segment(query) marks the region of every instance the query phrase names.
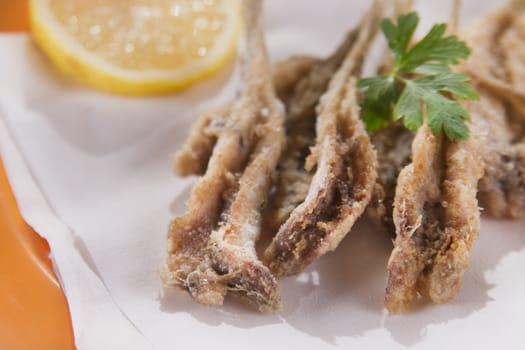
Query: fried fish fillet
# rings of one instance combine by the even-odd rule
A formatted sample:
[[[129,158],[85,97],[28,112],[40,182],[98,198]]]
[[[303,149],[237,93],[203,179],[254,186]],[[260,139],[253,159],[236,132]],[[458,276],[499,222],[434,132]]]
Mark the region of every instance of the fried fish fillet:
[[[225,118],[229,115],[232,106],[232,102],[228,102],[223,106],[203,114],[191,127],[188,138],[179,150],[174,154],[174,171],[178,176],[201,175],[205,173],[210,158],[220,132],[221,128],[225,126]],[[273,68],[272,77],[273,83],[278,97],[285,105],[289,104],[297,83],[306,75],[308,75],[310,71],[319,60],[310,56],[293,56],[289,58],[274,64]]]
[[[418,131],[412,143],[410,161],[398,175],[393,204],[393,220],[396,236],[392,253],[389,259],[387,269],[388,273],[385,300],[385,307],[392,313],[399,313],[407,310],[420,294],[437,303],[446,302],[454,298],[461,286],[462,277],[468,266],[470,251],[479,233],[480,213],[477,197],[477,185],[484,173],[483,161],[478,151],[477,137],[473,134],[468,141],[449,141],[441,135],[435,137],[427,127],[423,126]],[[465,102],[465,106],[468,110],[472,102]],[[458,5],[453,9],[457,16]]]
[[[483,173],[482,162],[475,149],[475,144],[472,140],[451,142],[441,136],[434,136],[426,126],[422,126],[418,131],[412,145],[412,162],[401,171],[398,178],[394,202],[393,220],[396,228],[396,235],[393,251],[389,259],[385,306],[392,313],[404,312],[418,298],[418,292],[438,304],[452,299],[460,288],[463,274],[467,267],[470,250],[479,231],[480,215],[476,197],[478,181]]]
[[[376,178],[376,163],[375,154],[369,138],[359,117],[359,108],[357,100],[356,76],[360,70],[364,55],[377,30],[383,7],[376,0],[362,21],[356,41],[337,72],[331,80],[328,89],[321,99],[317,108],[318,116],[316,123],[316,144],[306,162],[306,169],[316,169],[305,199],[291,214],[279,230],[264,254],[270,268],[277,276],[297,274],[316,258],[331,250],[335,249],[344,236],[349,232],[355,221],[363,212],[370,199],[373,185]]]
[[[296,84],[287,102],[286,127],[287,144],[278,166],[278,178],[275,193],[271,198],[269,215],[265,218],[266,226],[276,231],[290,215],[293,210],[305,200],[314,172],[306,170],[305,163],[310,149],[315,143],[315,127],[317,115],[315,109],[322,95],[326,90],[331,79],[356,41],[358,33],[357,29],[348,33],[344,40],[333,54],[326,59],[317,61]]]
[[[262,9],[261,0],[245,0],[243,4],[246,46],[241,69],[244,85],[237,100],[232,104],[229,117],[223,119],[225,125],[221,127],[204,175],[197,182],[192,190],[186,214],[173,220],[168,231],[168,258],[163,277],[167,285],[181,285],[200,303],[212,305],[222,304],[227,291],[241,294],[258,305],[261,310],[274,310],[280,308],[280,296],[276,280],[256,256],[254,245],[260,230],[260,210],[269,190],[272,176],[284,145],[284,108],[276,97],[271,78],[271,73],[264,42]]]
[[[473,76],[479,87],[481,98],[479,102],[468,103],[467,107],[473,118],[474,135],[485,166],[485,174],[480,183],[480,202],[486,214],[496,217],[521,218],[525,216],[525,65],[525,0],[513,1],[508,5],[487,15],[467,33],[467,39],[473,50],[471,58],[464,64],[463,69]]]

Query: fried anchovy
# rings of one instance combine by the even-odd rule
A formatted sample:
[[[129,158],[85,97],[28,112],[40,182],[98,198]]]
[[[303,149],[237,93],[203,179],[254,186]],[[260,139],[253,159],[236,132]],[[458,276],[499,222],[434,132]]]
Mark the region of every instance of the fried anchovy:
[[[525,59],[525,1],[515,1],[489,14],[484,18],[467,33],[468,41],[473,50],[473,55],[461,68],[472,75],[479,88],[481,98],[479,102],[470,103],[466,106],[472,116],[473,135],[478,145],[478,149],[484,161],[485,174],[480,183],[480,202],[486,214],[496,217],[518,218],[525,217],[525,69],[523,63]]]
[[[344,236],[349,232],[355,221],[363,212],[370,199],[372,188],[376,178],[376,163],[375,154],[369,138],[359,117],[359,107],[357,101],[356,76],[360,71],[364,55],[377,30],[382,8],[376,0],[362,21],[355,44],[346,56],[342,65],[332,79],[317,108],[318,116],[316,124],[316,144],[306,162],[306,169],[316,169],[305,199],[291,214],[281,227],[265,252],[265,259],[274,273],[279,276],[298,273],[316,258],[331,250],[335,249]]]
[[[482,162],[476,152],[473,141],[450,142],[441,136],[435,137],[426,126],[419,129],[412,145],[412,162],[401,171],[398,178],[394,202],[393,218],[396,230],[396,237],[393,251],[388,262],[388,273],[385,303],[386,308],[393,313],[405,311],[417,298],[419,293],[438,303],[446,302],[453,298],[461,286],[462,276],[468,265],[469,254],[479,230],[479,209],[476,197],[477,183],[483,173]]]
[[[286,127],[287,144],[278,166],[278,178],[275,193],[271,199],[269,215],[265,218],[268,226],[275,230],[289,217],[291,212],[305,199],[314,173],[305,169],[305,162],[311,147],[315,145],[315,125],[317,116],[315,110],[321,96],[326,90],[331,79],[356,41],[358,31],[357,29],[350,32],[334,53],[329,57],[314,64],[311,68],[295,86],[287,104]]]
[[[217,141],[218,134],[220,134],[221,128],[225,126],[225,119],[230,113],[233,102],[229,102],[213,111],[204,113],[191,127],[188,138],[178,151],[174,154],[174,171],[178,176],[199,175],[203,175],[205,172],[214,147]],[[285,105],[288,105],[295,89],[297,82],[307,75],[312,68],[318,61],[317,59],[309,56],[294,56],[274,64],[272,77],[274,86],[278,97]]]
[[[246,47],[243,55],[241,72],[244,84],[239,97],[232,105],[229,116],[224,120],[205,173],[197,182],[192,191],[188,205],[188,211],[184,216],[174,219],[169,227],[168,240],[168,259],[164,277],[167,284],[182,285],[200,303],[214,305],[222,304],[224,297],[228,291],[239,293],[254,302],[263,310],[274,310],[280,307],[279,290],[275,279],[255,255],[254,244],[260,229],[260,210],[270,186],[272,176],[284,144],[284,109],[275,96],[264,40],[261,0],[243,1],[244,8],[245,34]]]
[[[482,158],[478,151],[476,126],[474,121],[471,126],[472,135],[468,141],[449,141],[441,135],[435,137],[426,126],[420,128],[412,144],[411,162],[399,173],[394,199],[393,218],[396,234],[393,251],[388,262],[388,274],[385,301],[386,308],[392,313],[405,312],[421,294],[434,302],[441,303],[451,300],[460,289],[463,275],[468,266],[470,253],[475,240],[479,234],[480,214],[477,197],[477,185],[484,172]],[[478,102],[464,102],[465,108],[469,109]],[[455,5],[454,14],[457,18],[459,4]]]

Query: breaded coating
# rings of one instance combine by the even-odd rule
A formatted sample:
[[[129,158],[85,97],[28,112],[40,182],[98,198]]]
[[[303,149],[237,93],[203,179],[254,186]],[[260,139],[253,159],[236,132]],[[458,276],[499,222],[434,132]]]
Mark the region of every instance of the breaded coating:
[[[318,117],[316,124],[316,144],[306,162],[306,169],[316,169],[306,197],[281,227],[265,252],[265,259],[273,273],[279,276],[297,274],[318,257],[329,251],[334,250],[345,235],[349,232],[355,221],[363,212],[370,199],[372,190],[376,177],[376,163],[375,154],[369,138],[359,117],[359,107],[357,99],[356,76],[360,71],[364,55],[377,30],[382,11],[380,3],[376,0],[362,21],[356,41],[340,68],[331,80],[327,91],[323,96],[317,108]]]
[[[191,127],[188,138],[178,151],[174,154],[174,171],[177,176],[203,175],[206,170],[211,155],[221,129],[225,124],[224,120],[230,113],[232,102],[229,102],[213,111],[204,113]],[[304,78],[318,61],[317,59],[310,56],[293,56],[273,65],[272,79],[277,95],[282,102],[287,106],[298,81]]]
[[[331,79],[356,41],[358,30],[352,30],[334,53],[326,59],[317,61],[303,77],[296,84],[290,97],[287,101],[286,128],[287,145],[278,165],[278,178],[275,192],[270,201],[271,215],[266,216],[267,226],[277,230],[290,215],[293,210],[305,199],[314,173],[306,169],[305,163],[311,147],[315,145],[315,127],[317,115],[315,109],[321,96],[326,90]]]
[[[508,5],[490,13],[469,30],[466,36],[473,53],[470,59],[461,68],[472,75],[482,96],[479,102],[469,102],[466,106],[473,118],[472,126],[479,151],[484,161],[485,175],[481,181],[479,198],[485,214],[496,217],[517,218],[525,218],[525,64],[525,0],[511,1]]]
[[[271,180],[284,144],[284,108],[276,97],[271,78],[271,72],[264,42],[262,9],[261,0],[247,0],[243,2],[245,29],[245,46],[241,71],[244,84],[237,99],[232,105],[229,117],[224,119],[225,125],[221,128],[205,173],[197,182],[192,190],[186,214],[173,220],[169,227],[167,264],[163,276],[166,284],[183,286],[200,303],[211,305],[220,305],[228,291],[237,293],[251,300],[262,310],[277,310],[280,306],[280,296],[276,280],[256,256],[254,245],[260,230],[260,211],[271,185]]]
[[[417,299],[419,293],[438,303],[446,302],[452,299],[460,288],[463,274],[467,267],[470,250],[479,232],[480,214],[476,197],[477,184],[483,173],[482,162],[475,149],[475,145],[471,140],[450,142],[441,136],[435,137],[425,125],[418,130],[412,146],[412,162],[400,172],[398,179],[394,202],[393,218],[396,230],[394,249],[388,261],[388,273],[385,302],[386,308],[392,313],[398,313],[407,310],[412,302]]]

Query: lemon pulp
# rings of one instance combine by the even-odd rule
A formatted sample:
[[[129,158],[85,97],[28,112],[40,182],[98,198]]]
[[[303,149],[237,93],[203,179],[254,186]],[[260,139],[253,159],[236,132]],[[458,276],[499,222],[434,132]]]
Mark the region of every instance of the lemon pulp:
[[[128,94],[144,94],[176,90],[216,71],[234,51],[238,29],[238,0],[104,0],[31,0],[31,16],[34,39],[58,68],[71,77],[107,91]]]

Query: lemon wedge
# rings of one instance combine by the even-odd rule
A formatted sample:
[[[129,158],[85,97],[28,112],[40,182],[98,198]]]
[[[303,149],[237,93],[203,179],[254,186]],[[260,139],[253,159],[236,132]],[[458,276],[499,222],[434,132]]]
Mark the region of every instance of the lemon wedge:
[[[239,4],[237,0],[30,0],[30,14],[31,30],[34,40],[59,70],[75,80],[107,92],[128,95],[146,95],[176,91],[212,74],[221,68],[235,52],[240,24]]]

